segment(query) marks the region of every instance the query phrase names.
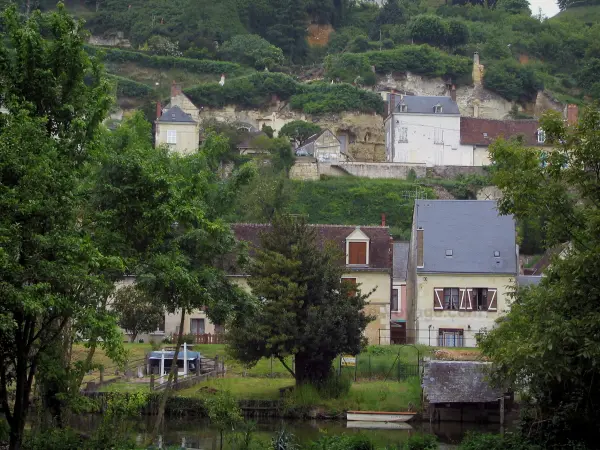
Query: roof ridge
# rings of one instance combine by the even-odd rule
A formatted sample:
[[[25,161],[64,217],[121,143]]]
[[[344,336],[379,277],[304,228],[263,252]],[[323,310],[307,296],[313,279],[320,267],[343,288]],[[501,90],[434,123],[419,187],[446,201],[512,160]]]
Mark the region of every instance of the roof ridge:
[[[389,229],[389,226],[373,225],[357,225],[353,224],[349,225],[337,224],[318,224],[320,223],[312,224],[310,223],[307,225],[312,226],[324,227],[335,228],[374,228]],[[232,226],[235,225],[242,225],[259,227],[260,226],[270,226],[270,223],[255,223],[237,222],[228,224]]]

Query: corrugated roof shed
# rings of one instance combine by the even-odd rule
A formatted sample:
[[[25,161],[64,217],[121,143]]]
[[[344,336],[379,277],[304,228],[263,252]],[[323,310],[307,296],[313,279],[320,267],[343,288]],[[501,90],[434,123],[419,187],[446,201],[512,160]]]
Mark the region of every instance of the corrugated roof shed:
[[[435,114],[435,106],[439,104],[442,108],[441,114],[461,115],[457,103],[449,97],[441,96],[404,96],[396,106],[394,110],[395,113],[414,114]],[[406,111],[402,111],[402,104],[406,105]]]
[[[407,281],[407,276],[409,250],[410,242],[395,242],[393,245],[393,275],[394,281]]]
[[[466,117],[461,117],[460,128],[460,144],[488,146],[494,141],[499,138],[509,139],[515,137],[522,136],[526,145],[541,145],[537,139],[539,124],[538,120],[497,120]]]
[[[486,379],[486,368],[490,367],[490,363],[471,361],[431,361],[425,364],[422,386],[427,400],[431,403],[477,403],[496,402],[502,395],[501,390],[493,388]]]
[[[416,200],[416,228],[423,228],[423,237],[424,267],[416,269],[420,273],[484,273],[517,274],[516,233],[516,225],[512,216],[500,216],[497,210],[495,201],[461,200]]]

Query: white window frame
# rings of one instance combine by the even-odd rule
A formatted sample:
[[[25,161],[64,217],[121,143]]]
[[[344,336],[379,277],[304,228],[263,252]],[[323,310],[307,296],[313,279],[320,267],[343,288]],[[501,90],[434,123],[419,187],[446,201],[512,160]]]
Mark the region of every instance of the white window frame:
[[[408,128],[406,127],[400,127],[399,130],[400,131],[399,136],[399,143],[407,143],[408,141]]]
[[[397,291],[397,309],[393,309],[393,306],[392,301],[390,305],[391,312],[398,313],[402,312],[402,299],[401,294],[402,290],[402,286],[393,286],[392,291],[392,299],[393,297],[393,291]]]
[[[403,103],[401,103],[399,108],[400,112],[407,112],[407,105]]]
[[[436,105],[434,108],[434,113],[439,114],[441,114],[443,111],[443,109],[441,105]]]
[[[175,130],[167,130],[167,144],[177,144],[177,131]]]
[[[537,130],[537,143],[540,144],[544,144],[546,139],[545,131],[541,128]]]

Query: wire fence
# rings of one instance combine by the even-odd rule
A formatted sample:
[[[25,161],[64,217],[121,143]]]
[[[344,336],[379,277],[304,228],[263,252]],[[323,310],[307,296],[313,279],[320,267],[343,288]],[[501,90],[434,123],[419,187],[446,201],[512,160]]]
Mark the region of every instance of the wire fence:
[[[403,345],[410,344],[431,347],[466,348],[476,348],[478,345],[478,339],[486,334],[487,330],[482,328],[475,329],[454,328],[440,328],[431,326],[431,328],[411,329],[402,329],[395,333],[394,327],[390,330],[380,330],[379,335],[379,345]]]

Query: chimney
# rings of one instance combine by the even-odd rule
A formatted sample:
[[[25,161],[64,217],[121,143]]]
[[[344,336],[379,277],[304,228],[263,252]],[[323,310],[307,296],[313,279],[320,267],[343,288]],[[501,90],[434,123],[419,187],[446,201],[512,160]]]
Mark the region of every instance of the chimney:
[[[162,108],[161,103],[159,100],[156,105],[156,119],[159,119],[161,117],[162,113]]]
[[[456,102],[456,87],[454,84],[451,86],[450,95],[451,99],[455,102]]]
[[[171,92],[171,98],[175,97],[181,94],[182,92],[181,87],[182,86],[174,81],[172,81]]]
[[[578,121],[578,106],[574,104],[568,104],[567,107],[567,123],[570,125],[576,125]]]
[[[381,226],[384,227],[386,226],[386,217],[385,213],[382,213],[381,216]]]
[[[473,58],[473,62],[475,65],[479,65],[480,63],[479,55],[478,52],[474,52]]]

